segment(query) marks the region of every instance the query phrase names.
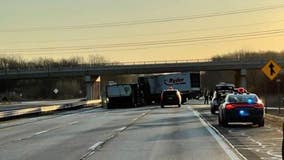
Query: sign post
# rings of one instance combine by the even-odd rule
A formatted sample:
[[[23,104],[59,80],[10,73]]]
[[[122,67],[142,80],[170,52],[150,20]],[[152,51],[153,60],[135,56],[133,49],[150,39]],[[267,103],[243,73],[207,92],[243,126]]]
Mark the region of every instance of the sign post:
[[[262,71],[271,81],[275,79],[282,69],[281,68],[275,61],[271,60],[269,61],[263,66]],[[276,80],[278,92],[278,98],[280,102],[280,79],[278,79]],[[278,113],[280,113],[280,104],[282,103],[277,103],[278,105]]]
[[[280,73],[281,69],[281,68],[277,63],[272,60],[270,60],[269,62],[268,60],[268,64],[267,62],[262,69],[262,71],[270,80],[274,80],[279,73]]]
[[[280,78],[277,78],[276,80],[277,84],[277,88],[278,100],[279,101],[278,106],[279,104],[278,110],[279,115],[280,113],[281,99],[280,92],[280,82],[281,82]]]

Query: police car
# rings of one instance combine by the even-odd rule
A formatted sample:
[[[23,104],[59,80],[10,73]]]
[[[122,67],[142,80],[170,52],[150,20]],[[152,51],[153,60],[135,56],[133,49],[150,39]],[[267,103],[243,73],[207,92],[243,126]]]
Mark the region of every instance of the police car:
[[[259,128],[264,126],[264,116],[265,114],[264,105],[257,95],[252,93],[248,93],[244,88],[238,88],[236,93],[231,94],[227,94],[225,99],[223,103],[219,106],[219,113],[218,117],[219,125],[226,126],[231,122],[251,122],[254,124],[258,124]]]

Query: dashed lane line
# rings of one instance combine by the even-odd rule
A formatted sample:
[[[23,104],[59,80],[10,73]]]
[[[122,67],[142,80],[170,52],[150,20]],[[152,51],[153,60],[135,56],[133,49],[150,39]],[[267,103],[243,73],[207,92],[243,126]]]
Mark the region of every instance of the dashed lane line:
[[[37,132],[32,135],[36,136],[47,132],[50,130],[46,130],[38,132]]]
[[[25,137],[14,140],[12,142],[27,140],[32,138],[36,136],[38,136],[51,131],[61,128],[67,126],[65,125],[61,125],[48,129],[42,131],[36,132],[35,133],[30,135],[30,136]],[[76,121],[74,121],[67,124],[72,125],[74,125],[80,122]]]
[[[74,125],[79,123],[79,121],[72,121],[74,122],[70,122],[69,125]]]
[[[102,141],[100,141],[94,144],[93,146],[89,147],[88,151],[79,159],[81,160],[85,160],[87,159],[94,154],[95,154],[95,151],[99,148],[103,147],[103,145],[117,136],[122,132],[124,131],[131,126],[137,121],[148,114],[151,110],[149,110],[141,114],[137,117],[132,120],[129,124],[125,126],[114,130],[114,133]]]

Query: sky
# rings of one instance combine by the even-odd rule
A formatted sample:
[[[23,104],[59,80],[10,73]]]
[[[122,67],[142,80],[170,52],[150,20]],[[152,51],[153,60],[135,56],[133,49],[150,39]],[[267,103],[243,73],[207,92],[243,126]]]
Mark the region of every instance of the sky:
[[[123,62],[140,61],[185,60],[196,59],[206,59],[216,55],[220,55],[240,50],[253,51],[283,51],[284,33],[284,4],[283,0],[212,0],[109,0],[11,0],[0,0],[0,56],[11,56],[32,59],[39,57],[66,58],[76,56],[100,55],[111,61],[119,61]]]

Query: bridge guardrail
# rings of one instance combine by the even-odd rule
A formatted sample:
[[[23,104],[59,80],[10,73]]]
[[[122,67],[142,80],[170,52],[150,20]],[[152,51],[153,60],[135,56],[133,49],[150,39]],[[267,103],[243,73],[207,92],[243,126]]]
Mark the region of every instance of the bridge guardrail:
[[[229,59],[217,59],[219,58],[211,59],[198,59],[178,60],[154,61],[146,61],[126,62],[114,62],[110,63],[92,64],[80,64],[73,66],[63,67],[49,66],[30,68],[32,67],[22,68],[4,68],[0,69],[0,74],[5,75],[13,73],[29,73],[33,72],[46,73],[61,71],[72,71],[76,70],[81,71],[86,71],[93,68],[100,67],[104,68],[117,66],[117,67],[141,65],[152,65],[161,64],[159,65],[166,64],[173,64],[194,63],[213,63],[220,64],[229,63],[227,64],[233,63],[237,63],[244,64],[256,62],[262,64],[266,63],[269,59],[265,58],[251,57],[253,58],[247,59],[239,59],[241,58]],[[284,63],[284,60],[277,59],[277,61]]]

